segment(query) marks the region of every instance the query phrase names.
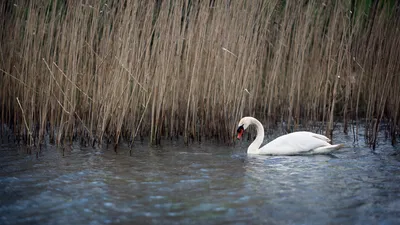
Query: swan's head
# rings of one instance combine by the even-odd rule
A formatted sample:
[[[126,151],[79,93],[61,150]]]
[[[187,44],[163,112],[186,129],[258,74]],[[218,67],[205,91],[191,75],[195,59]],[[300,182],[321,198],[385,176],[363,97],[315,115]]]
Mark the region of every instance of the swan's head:
[[[251,120],[250,122],[250,117],[243,117],[239,122],[237,130],[237,139],[240,139],[241,138],[243,134],[245,129],[247,129],[250,124]]]

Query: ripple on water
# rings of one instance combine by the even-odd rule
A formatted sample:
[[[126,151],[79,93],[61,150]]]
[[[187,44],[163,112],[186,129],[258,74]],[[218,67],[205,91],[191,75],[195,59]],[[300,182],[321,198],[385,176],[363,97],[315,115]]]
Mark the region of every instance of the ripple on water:
[[[112,150],[92,149],[77,149],[66,153],[65,158],[58,149],[44,149],[40,159],[23,155],[7,155],[7,160],[13,163],[4,162],[0,155],[1,166],[0,189],[5,194],[1,197],[0,214],[0,224],[130,224],[134,223],[183,224],[297,224],[399,224],[400,206],[400,175],[400,162],[388,153],[391,149],[374,153],[363,147],[339,151],[332,156],[248,156],[240,149],[212,145],[208,147],[203,146],[197,150],[208,154],[194,154],[184,147],[168,147],[165,152],[146,149],[129,156],[129,150],[122,149],[116,155]]]

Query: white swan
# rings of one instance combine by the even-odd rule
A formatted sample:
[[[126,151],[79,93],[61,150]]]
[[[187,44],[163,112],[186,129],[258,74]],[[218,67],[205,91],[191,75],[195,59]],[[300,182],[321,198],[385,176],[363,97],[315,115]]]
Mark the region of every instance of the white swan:
[[[245,117],[240,120],[237,131],[238,135],[237,138],[239,139],[242,137],[244,130],[248,128],[249,125],[255,125],[257,129],[257,135],[255,139],[252,144],[248,148],[247,154],[257,154],[280,155],[314,154],[325,154],[337,149],[343,147],[343,144],[333,145],[329,144],[330,139],[323,135],[318,134],[310,132],[302,131],[290,133],[279,137],[260,148],[264,138],[264,129],[262,124],[256,119],[252,117]]]

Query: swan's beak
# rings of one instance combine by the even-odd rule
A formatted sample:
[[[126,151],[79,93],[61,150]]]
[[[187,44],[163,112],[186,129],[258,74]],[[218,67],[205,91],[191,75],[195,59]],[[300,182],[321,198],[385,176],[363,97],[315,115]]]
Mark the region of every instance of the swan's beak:
[[[237,138],[238,139],[240,139],[242,136],[244,132],[244,130],[243,125],[241,126],[239,126],[237,130],[237,135],[238,133]]]

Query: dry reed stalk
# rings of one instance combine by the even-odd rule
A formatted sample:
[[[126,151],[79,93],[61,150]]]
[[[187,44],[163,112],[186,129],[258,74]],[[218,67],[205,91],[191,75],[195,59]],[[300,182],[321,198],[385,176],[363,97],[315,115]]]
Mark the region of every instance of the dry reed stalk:
[[[29,147],[30,145],[30,147],[34,145],[34,141],[33,138],[32,133],[28,125],[25,115],[25,111],[24,111],[20,102],[18,98],[18,96],[16,99],[21,110],[22,114],[22,119],[23,117],[25,127],[28,133],[29,140],[28,145]]]
[[[48,2],[20,1],[15,1],[16,7],[6,2],[0,3],[1,22],[4,26],[0,39],[1,99],[1,123],[14,124],[14,130],[18,129],[19,107],[13,99],[18,96],[26,113],[27,123],[39,130],[32,130],[32,136],[39,136],[39,144],[46,133],[59,144],[80,134],[88,136],[92,141],[102,143],[103,138],[119,143],[121,138],[134,140],[138,136],[150,136],[151,143],[158,144],[162,137],[184,137],[185,143],[205,137],[231,142],[237,120],[242,116],[251,115],[270,122],[271,128],[282,121],[287,123],[286,130],[295,130],[306,123],[309,128],[331,132],[334,122],[343,119],[345,130],[349,119],[355,120],[357,134],[362,118],[367,118],[368,136],[374,137],[381,121],[391,119],[394,128],[399,126],[399,100],[398,93],[400,69],[396,62],[400,54],[396,47],[399,43],[397,26],[399,15],[388,3],[345,1],[330,2],[308,1],[213,1],[209,2],[181,0],[171,2],[134,0],[129,3],[96,1],[88,3],[69,2],[53,0]],[[397,129],[393,128],[392,136],[396,136]]]

